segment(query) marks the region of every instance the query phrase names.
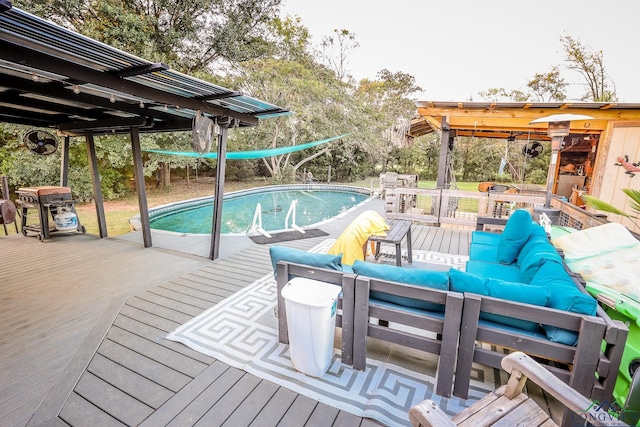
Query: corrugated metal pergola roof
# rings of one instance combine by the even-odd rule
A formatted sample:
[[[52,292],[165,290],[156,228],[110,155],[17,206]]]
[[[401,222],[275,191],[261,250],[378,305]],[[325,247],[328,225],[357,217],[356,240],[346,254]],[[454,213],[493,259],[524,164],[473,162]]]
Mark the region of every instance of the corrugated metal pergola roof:
[[[79,34],[11,6],[7,0],[0,1],[0,121],[5,122],[52,128],[71,134],[91,130],[98,133],[126,130],[133,125],[144,131],[154,132],[191,129],[191,121],[198,109],[211,117],[235,119],[238,126],[252,126],[257,124],[259,119],[289,114],[288,110],[272,104],[170,69],[165,64],[153,63]]]

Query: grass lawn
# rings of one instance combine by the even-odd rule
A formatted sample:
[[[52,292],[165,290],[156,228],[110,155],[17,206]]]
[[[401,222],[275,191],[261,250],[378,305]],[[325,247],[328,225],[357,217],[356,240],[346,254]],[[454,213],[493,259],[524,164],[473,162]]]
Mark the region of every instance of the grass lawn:
[[[211,196],[214,192],[214,182],[203,182],[197,183],[192,181],[189,186],[183,181],[175,180],[170,188],[162,189],[147,189],[147,201],[150,208],[177,201],[200,197]],[[114,236],[130,232],[129,219],[138,214],[138,201],[135,194],[122,199],[105,201],[104,204],[108,235]],[[80,221],[89,234],[98,234],[98,226],[94,203],[76,204],[76,209]],[[225,192],[230,192],[267,185],[263,179],[250,181],[225,183]],[[378,177],[372,177],[349,183],[347,185],[369,188],[378,188]],[[477,183],[457,183],[458,189],[465,191],[477,191]],[[436,188],[435,181],[419,181],[419,188]],[[11,225],[7,227],[9,234],[15,234],[15,227]],[[332,182],[336,184],[342,183]]]

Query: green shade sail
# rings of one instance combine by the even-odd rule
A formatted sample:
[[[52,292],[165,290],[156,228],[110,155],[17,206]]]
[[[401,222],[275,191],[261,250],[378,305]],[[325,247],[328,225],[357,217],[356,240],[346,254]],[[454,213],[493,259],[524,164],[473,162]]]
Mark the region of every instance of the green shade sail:
[[[226,159],[232,160],[255,159],[285,154],[310,148],[347,136],[349,133],[325,139],[292,146],[280,147],[269,149],[247,151],[229,152],[226,155]],[[213,159],[217,159],[217,153],[212,152],[202,155],[195,152],[184,152],[164,150],[158,150],[144,149],[141,151],[152,153],[172,155],[177,155],[191,157],[195,157]]]

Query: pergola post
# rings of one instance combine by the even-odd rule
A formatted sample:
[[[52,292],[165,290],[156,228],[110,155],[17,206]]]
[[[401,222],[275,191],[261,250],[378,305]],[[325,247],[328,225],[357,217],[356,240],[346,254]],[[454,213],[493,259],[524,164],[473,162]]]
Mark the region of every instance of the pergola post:
[[[62,145],[61,161],[60,170],[60,186],[64,187],[68,187],[69,163],[69,153],[70,137],[65,135]]]
[[[131,139],[136,190],[138,200],[144,247],[152,247],[152,240],[150,228],[149,215],[147,200],[142,158],[141,151],[139,133],[139,127],[130,127],[130,135]]]
[[[101,189],[100,178],[97,163],[97,159],[93,134],[93,131],[86,131],[85,135],[87,146],[87,154],[89,166],[91,173],[92,184],[98,224],[99,234],[100,238],[108,237],[103,200],[103,195]]]
[[[220,126],[220,135],[218,136],[217,153],[217,164],[216,175],[215,192],[213,213],[211,247],[209,259],[216,260],[219,256],[219,250],[221,234],[220,230],[221,226],[222,208],[224,189],[227,143],[228,123]]]
[[[438,171],[436,184],[436,188],[441,189],[448,187],[448,168],[449,148],[451,136],[451,132],[449,124],[446,117],[442,117],[441,143],[440,148],[438,166]]]

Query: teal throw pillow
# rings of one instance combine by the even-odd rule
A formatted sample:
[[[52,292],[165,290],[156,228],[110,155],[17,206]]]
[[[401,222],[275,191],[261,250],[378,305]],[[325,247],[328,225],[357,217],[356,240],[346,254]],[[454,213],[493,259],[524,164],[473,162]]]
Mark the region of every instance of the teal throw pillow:
[[[413,269],[381,264],[377,264],[356,260],[352,266],[353,272],[359,275],[383,280],[396,282],[431,288],[445,291],[449,290],[449,273],[445,271],[437,271],[422,269]],[[388,302],[405,307],[415,308],[433,311],[444,311],[444,307],[440,304],[374,291],[370,293],[370,298]]]
[[[550,293],[549,289],[543,286],[532,286],[527,284],[514,282],[509,282],[493,278],[486,278],[472,274],[452,269],[450,271],[450,286],[451,290],[459,292],[466,292],[523,303],[540,306],[546,306],[550,300]],[[491,313],[481,312],[480,318],[498,323],[516,327],[528,331],[534,331],[538,330],[539,326],[536,322],[529,321]]]
[[[558,264],[562,264],[562,258],[554,247],[549,243],[548,239],[536,236],[536,237],[531,238],[537,240],[527,248],[526,255],[520,262],[520,281],[527,283],[531,283],[531,282],[541,266],[548,261],[552,261]],[[525,252],[525,247],[522,252]],[[527,247],[528,243],[524,246]]]
[[[545,244],[552,245],[549,241],[546,236],[540,236],[532,233],[527,241],[523,246],[520,251],[517,258],[516,264],[519,268],[525,259],[531,255],[535,255],[535,251],[541,249]]]
[[[532,217],[528,210],[519,209],[512,213],[500,237],[498,245],[498,262],[506,264],[510,264],[515,261],[519,252],[529,237],[532,224]]]
[[[343,271],[341,261],[343,255],[333,255],[318,253],[307,252],[298,249],[275,245],[269,248],[274,274],[274,277],[277,277],[277,270],[276,266],[279,261],[284,261],[311,266],[311,267],[322,268],[339,271]]]

